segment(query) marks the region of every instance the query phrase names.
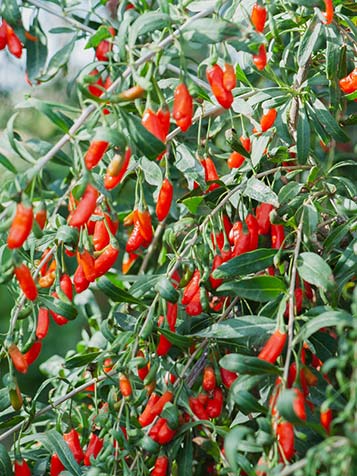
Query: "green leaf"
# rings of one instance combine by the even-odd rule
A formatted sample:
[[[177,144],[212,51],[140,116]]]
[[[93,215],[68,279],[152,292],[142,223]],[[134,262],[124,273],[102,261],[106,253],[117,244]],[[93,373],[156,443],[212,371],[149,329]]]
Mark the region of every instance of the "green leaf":
[[[184,36],[187,40],[203,44],[214,44],[225,40],[228,38],[237,36],[239,31],[237,24],[211,18],[202,18],[188,24],[183,30]]]
[[[18,172],[14,165],[10,162],[10,160],[5,157],[1,152],[0,155],[0,164],[4,167],[11,172],[15,174]]]
[[[316,208],[314,203],[308,203],[304,205],[304,211],[303,230],[306,236],[311,236],[315,233],[319,220],[319,214]]]
[[[90,363],[94,362],[97,357],[101,354],[101,351],[96,351],[98,352],[93,352],[85,354],[77,355],[74,356],[67,359],[66,358],[65,364],[66,368],[71,369],[83,366],[85,366]]]
[[[193,457],[193,445],[191,432],[187,431],[185,435],[185,440],[183,446],[180,448],[176,457],[177,467],[177,476],[187,476],[192,473]]]
[[[217,290],[217,294],[222,295],[230,294],[238,297],[260,302],[266,302],[274,299],[286,291],[286,285],[282,280],[276,277],[268,276],[258,276],[241,280],[234,282],[223,283]]]
[[[203,197],[201,196],[198,196],[194,197],[189,197],[183,200],[181,201],[192,214],[196,214],[199,206],[203,200]]]
[[[94,129],[94,138],[91,134],[91,139],[97,140],[106,141],[112,146],[118,147],[122,151],[124,151],[126,147],[126,139],[123,133],[117,129],[112,127],[107,127],[101,126]]]
[[[29,107],[33,107],[42,113],[55,125],[63,132],[67,133],[70,128],[73,124],[73,121],[62,112],[64,108],[62,108],[60,104],[49,102],[43,101],[36,98],[28,98],[26,106]],[[54,109],[61,109],[57,111]]]
[[[178,292],[174,287],[172,283],[169,279],[164,276],[160,280],[157,284],[155,289],[159,293],[162,298],[173,303],[176,303],[179,297],[179,293]]]
[[[340,44],[335,28],[326,28],[325,32],[326,36],[327,45],[325,59],[326,57],[326,75],[329,80],[335,80],[337,77],[338,79],[340,62],[341,58],[344,53],[344,46]]]
[[[329,285],[333,283],[333,277],[332,272],[330,267],[320,256],[315,253],[309,252],[305,252],[300,254],[298,260],[297,267],[300,277],[309,283],[318,287],[320,287],[326,290]]]
[[[235,394],[234,399],[235,403],[236,403],[239,410],[246,415],[250,413],[266,413],[266,408],[262,406],[254,396],[249,392],[245,390],[241,390],[240,392]]]
[[[101,41],[112,37],[111,33],[109,31],[107,26],[103,25],[101,25],[97,31],[90,37],[85,46],[85,49],[94,48],[98,46]]]
[[[190,149],[183,143],[182,143],[177,147],[176,152],[177,156],[175,164],[178,170],[182,172],[189,184],[193,184],[193,181],[197,181],[201,187],[205,187],[204,170],[201,164],[195,157]]]
[[[142,300],[137,299],[126,291],[121,289],[112,282],[105,276],[100,278],[100,279],[96,281],[97,287],[113,301],[116,302],[123,302],[141,305],[141,306],[145,306]]]
[[[343,326],[348,326],[353,327],[354,323],[352,316],[346,312],[342,310],[335,311],[327,311],[311,319],[300,329],[299,333],[295,336],[294,340],[294,344],[305,341],[312,335],[318,331],[322,328],[326,327]]]
[[[69,245],[75,245],[78,243],[79,235],[78,229],[71,227],[67,225],[63,225],[57,230],[56,237],[57,240]]]
[[[55,430],[47,430],[47,431],[43,433],[38,433],[34,435],[39,442],[41,442],[50,453],[57,453],[60,460],[67,470],[71,472],[72,475],[77,476],[81,476],[82,472],[80,467],[74,458],[73,454],[64,440],[62,435]]]
[[[310,137],[311,135],[310,130],[310,126],[309,122],[304,105],[300,104],[298,117],[297,130],[297,156],[299,164],[305,164],[309,155],[310,145]]]
[[[276,249],[268,248],[261,248],[259,249],[245,253],[233,258],[219,266],[213,273],[213,277],[216,279],[231,279],[239,276],[251,274],[265,269],[272,265],[277,251]]]
[[[259,180],[252,176],[247,182],[246,186],[243,191],[243,195],[251,198],[259,202],[263,202],[271,204],[275,207],[279,207],[278,197],[273,190],[269,187],[263,182]]]
[[[315,46],[320,37],[321,23],[316,21],[316,23],[312,22],[309,27],[305,32],[299,45],[297,54],[298,64],[301,67],[305,65],[309,60],[313,52]]]
[[[68,64],[76,41],[76,37],[73,37],[72,40],[54,54],[50,60],[45,73],[41,78],[42,81],[48,81],[54,77],[63,66],[64,68]]]
[[[21,16],[21,12],[19,8],[17,0],[3,0],[1,3],[1,15],[10,25],[14,27],[19,26],[22,24]]]
[[[52,299],[46,296],[39,295],[39,300],[43,306],[54,312],[59,315],[64,317],[69,320],[74,320],[76,317],[78,312],[75,306],[71,304],[64,302],[59,299]]]
[[[160,167],[153,161],[149,160],[145,157],[142,157],[140,163],[142,169],[144,173],[145,181],[151,185],[156,186],[161,186],[162,182],[162,173]]]
[[[29,80],[32,81],[41,76],[41,74],[44,69],[47,58],[48,51],[47,46],[47,38],[42,29],[37,16],[36,16],[30,26],[29,33],[34,36],[38,40],[34,41],[27,39],[26,42],[26,69]]]
[[[295,197],[299,194],[302,187],[302,185],[293,181],[291,182],[290,182],[285,185],[280,189],[278,197],[279,197],[279,201],[281,205],[290,203],[293,197]]]
[[[158,331],[162,334],[174,345],[180,348],[185,349],[189,348],[192,344],[193,342],[192,338],[188,336],[184,336],[170,331],[167,329],[163,328],[159,328]]]
[[[236,318],[213,324],[206,329],[204,329],[192,335],[208,338],[225,339],[246,339],[246,338],[265,334],[273,331],[276,325],[272,319],[260,316],[248,315],[250,316],[240,316]]]
[[[133,48],[136,42],[137,37],[141,36],[153,31],[157,30],[161,30],[166,27],[170,25],[171,21],[170,16],[166,14],[157,12],[150,12],[150,11],[143,14],[144,15],[140,15],[132,25],[129,31],[129,35],[128,42],[129,48]]]
[[[14,131],[14,124],[17,117],[18,113],[15,113],[9,120],[7,124],[7,132],[8,138],[10,145],[15,152],[24,160],[29,163],[34,164],[35,160],[34,158],[27,150],[22,144],[21,139],[19,134]]]
[[[155,160],[166,148],[165,144],[160,141],[143,126],[141,122],[140,118],[132,114],[121,112],[121,113],[129,133],[130,139],[139,150],[144,156],[151,160]]]
[[[3,476],[11,476],[13,475],[12,466],[8,450],[1,444],[0,445],[0,475]]]
[[[252,436],[253,430],[250,428],[240,425],[234,428],[225,436],[224,445],[225,454],[232,469],[235,471],[237,470],[239,462],[239,452],[261,452],[263,447],[252,442],[252,438],[246,439],[248,436]]]
[[[249,356],[238,354],[230,353],[221,358],[219,362],[220,366],[228,370],[242,374],[254,375],[271,374],[276,375],[280,374],[279,368],[272,364],[256,357]]]
[[[265,151],[270,140],[270,136],[266,134],[264,136],[264,134],[252,141],[252,147],[251,158],[253,166],[256,167],[260,162],[260,161],[264,155],[264,151]]]
[[[289,422],[301,424],[302,422],[296,415],[293,408],[294,403],[296,396],[294,389],[284,389],[279,395],[277,403],[277,408],[280,415]]]
[[[1,412],[10,407],[11,403],[10,402],[9,393],[9,389],[7,388],[4,388],[0,389],[0,412]],[[1,475],[1,471],[0,473]]]
[[[349,142],[350,138],[346,134],[336,121],[322,102],[316,97],[312,104],[312,108],[315,112],[321,124],[326,130],[326,132],[338,141],[343,142]]]

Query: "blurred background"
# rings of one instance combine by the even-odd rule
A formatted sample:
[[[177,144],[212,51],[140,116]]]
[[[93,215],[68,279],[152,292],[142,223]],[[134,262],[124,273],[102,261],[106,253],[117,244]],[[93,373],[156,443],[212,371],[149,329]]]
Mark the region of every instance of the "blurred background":
[[[60,103],[70,103],[74,106],[78,105],[76,97],[71,87],[78,74],[84,66],[93,61],[94,55],[94,49],[85,49],[86,40],[80,40],[76,44],[69,63],[53,80],[43,84],[30,86],[25,80],[26,66],[26,50],[24,49],[20,60],[9,54],[7,48],[0,51],[0,153],[7,157],[19,171],[23,171],[32,166],[13,154],[8,146],[7,133],[6,129],[8,121],[13,114],[18,113],[14,129],[20,131],[24,140],[32,137],[41,139],[53,143],[63,134],[42,114],[31,108],[17,108],[17,105],[23,103],[28,97],[32,97]],[[39,365],[54,355],[64,356],[68,350],[75,349],[87,321],[81,314],[77,319],[60,328],[51,320],[50,330],[44,341],[39,359],[30,368],[26,375],[17,374],[20,387],[23,393],[33,395],[46,376],[39,372]],[[67,33],[53,35],[48,33],[53,27],[69,26],[59,18],[42,11],[38,17],[48,39],[48,60],[57,51],[67,44],[71,36]],[[0,332],[4,339],[8,330],[10,316],[14,303],[6,285],[0,285],[0,297],[1,307]],[[34,10],[24,8],[22,20],[26,30],[28,27]],[[0,184],[6,182],[13,175],[4,167],[0,163]],[[50,165],[57,174],[63,174],[66,168]],[[3,385],[2,378],[8,369],[4,367],[1,369],[0,389]],[[46,392],[43,393],[41,401],[47,401]],[[108,13],[103,7],[102,12],[104,16]]]

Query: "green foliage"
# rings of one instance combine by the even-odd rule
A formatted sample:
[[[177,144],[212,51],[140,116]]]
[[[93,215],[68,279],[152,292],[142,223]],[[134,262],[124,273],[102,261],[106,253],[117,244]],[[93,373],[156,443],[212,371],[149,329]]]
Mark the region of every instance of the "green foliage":
[[[23,6],[12,0],[2,1],[1,14],[24,44],[27,74],[34,88],[9,119],[0,158],[7,177],[0,190],[0,279],[14,303],[11,312],[4,311],[0,353],[4,387],[0,392],[0,441],[6,440],[9,450],[0,445],[0,474],[11,475],[13,459],[26,458],[34,475],[50,475],[50,458],[57,453],[67,475],[160,474],[153,470],[158,456],[168,456],[168,476],[215,474],[254,476],[263,464],[267,475],[347,475],[356,463],[356,402],[357,374],[356,331],[356,203],[355,142],[357,81],[347,92],[343,88],[355,65],[356,10],[352,2],[334,2],[333,21],[326,23],[325,1],[258,2],[268,10],[263,32],[257,31],[251,12],[255,1],[170,1],[94,2],[89,11],[73,10],[60,1],[47,2],[46,9],[59,23],[45,34],[42,8],[27,2],[33,13],[28,33],[23,24]],[[96,55],[70,85],[71,96],[51,101],[38,91],[64,73],[81,39]],[[59,356],[38,333],[39,317],[47,308],[56,343],[62,343],[64,324],[71,334],[77,323],[82,332],[73,349]],[[45,379],[32,396],[23,391],[23,357],[31,367],[31,354],[40,339],[49,358],[38,368]],[[87,467],[62,437],[73,428],[78,430],[81,446],[86,452],[95,433],[103,445]],[[18,239],[27,223],[17,215],[19,202],[32,207],[35,217],[21,246],[8,246],[9,229]],[[14,277],[14,268],[23,262],[28,266],[38,291],[38,298],[26,299],[26,285]],[[151,392],[172,397],[146,426],[142,420]],[[23,124],[29,109],[50,126],[59,141],[39,129],[32,138]],[[216,62],[225,72],[222,84],[209,84],[206,72]],[[295,417],[295,388],[303,392],[307,421]],[[177,87],[184,81],[194,102],[179,109]],[[68,32],[66,43],[48,57],[47,43]],[[257,55],[265,45],[267,64],[258,69]],[[241,154],[241,167],[231,168],[231,153]],[[263,128],[264,121],[276,109],[275,123]],[[129,394],[117,378],[129,378],[131,389]],[[166,420],[165,435],[158,428],[157,417]],[[42,209],[48,210],[44,226],[39,217]],[[286,451],[287,438],[293,439],[291,455]],[[326,410],[332,409],[331,422],[324,420]],[[288,429],[285,435],[278,434],[282,423]],[[191,125],[178,127],[187,116]],[[73,216],[82,223],[72,227]],[[21,353],[14,356],[14,343]],[[12,434],[19,431],[14,445]]]

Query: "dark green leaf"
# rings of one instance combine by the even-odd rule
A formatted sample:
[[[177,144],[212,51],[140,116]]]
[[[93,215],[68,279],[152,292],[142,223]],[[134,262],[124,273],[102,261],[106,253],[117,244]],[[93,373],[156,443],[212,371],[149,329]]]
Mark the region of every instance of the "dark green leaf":
[[[13,475],[12,466],[8,450],[1,444],[0,445],[0,475],[3,476],[11,476]]]
[[[322,288],[327,289],[329,285],[333,282],[333,277],[332,272],[330,267],[320,256],[315,253],[308,252],[304,252],[299,255],[297,266],[300,277],[306,281],[311,284]]]
[[[83,366],[85,366],[90,363],[94,362],[94,360],[102,353],[98,351],[99,352],[93,352],[85,354],[77,355],[74,356],[69,358],[65,361],[65,364],[66,368],[71,369]]]
[[[43,306],[49,309],[59,315],[64,317],[69,320],[75,319],[77,315],[77,311],[76,307],[72,304],[66,303],[58,299],[52,299],[46,296],[39,295],[39,299]]]
[[[172,283],[168,278],[164,277],[159,280],[156,286],[156,290],[160,295],[162,298],[173,303],[176,303],[179,297],[179,293],[178,292],[174,287]]]
[[[142,300],[140,300],[134,297],[126,291],[116,286],[105,276],[103,276],[96,282],[99,289],[107,295],[112,301],[117,302],[125,302],[134,304],[138,304],[143,306],[145,305]]]
[[[0,412],[1,412],[10,407],[9,390],[8,388],[3,388],[1,389],[0,390]]]
[[[27,38],[26,45],[26,69],[29,81],[34,81],[40,76],[44,69],[45,64],[47,59],[48,50],[47,49],[47,39],[38,20],[37,15],[30,26],[29,33],[35,37],[37,41],[33,41]]]
[[[17,0],[3,0],[1,3],[1,15],[11,26],[16,27],[21,25],[22,24],[21,15]]]
[[[249,316],[240,316],[233,319],[229,319],[219,323],[214,324],[205,329],[192,335],[208,338],[227,339],[240,339],[270,333],[275,328],[275,324],[273,320],[265,317],[251,315]]]
[[[14,130],[14,124],[17,117],[18,113],[15,113],[9,120],[7,124],[7,133],[9,142],[13,150],[24,160],[29,163],[33,164],[35,161],[34,157],[29,153],[22,143],[21,138]]]
[[[269,203],[275,207],[279,207],[278,197],[273,190],[269,187],[263,182],[259,180],[252,176],[247,182],[246,186],[243,190],[243,195],[247,196],[259,202]]]
[[[295,423],[300,423],[301,425],[301,420],[297,416],[294,411],[293,407],[296,396],[294,389],[284,389],[279,395],[277,406],[278,411],[281,416],[288,421]]]
[[[48,81],[54,77],[58,72],[61,68],[67,66],[75,44],[75,37],[62,48],[55,53],[50,60],[45,73],[41,78],[42,81]]]
[[[322,328],[326,327],[343,326],[353,326],[353,319],[351,315],[346,312],[342,310],[336,311],[327,311],[316,317],[310,319],[301,329],[294,339],[294,343],[302,342],[307,340],[312,335],[318,331]]]
[[[273,264],[274,257],[278,251],[271,248],[261,248],[259,249],[245,253],[233,258],[219,266],[213,273],[213,277],[217,279],[232,279],[236,277],[257,272],[267,268]]]
[[[266,302],[274,299],[286,291],[286,285],[282,280],[276,277],[268,276],[257,276],[255,277],[241,280],[234,282],[223,283],[217,290],[217,294],[222,295],[230,294],[238,297],[260,302]]]
[[[242,374],[254,375],[271,374],[280,374],[279,368],[275,366],[270,363],[255,357],[238,354],[228,354],[221,358],[219,362],[220,366],[228,370]]]
[[[266,408],[262,406],[254,396],[249,392],[245,390],[241,390],[241,391],[235,394],[234,399],[235,403],[236,403],[239,410],[246,415],[250,413],[266,413]]]
[[[319,39],[321,27],[321,22],[314,22],[316,23],[311,23],[309,27],[305,32],[299,45],[298,52],[297,51],[298,65],[301,67],[305,65],[309,60],[316,44]]]
[[[82,472],[80,467],[74,458],[73,454],[64,440],[62,435],[57,432],[56,430],[52,429],[45,432],[36,434],[36,439],[44,445],[46,449],[50,451],[50,453],[57,453],[60,460],[66,469],[70,471],[72,475],[77,476],[81,476]]]
[[[253,431],[252,429],[241,425],[235,427],[227,434],[225,438],[224,445],[225,454],[232,469],[236,471],[238,467],[238,458],[239,452],[261,452],[263,447],[252,442],[252,438],[246,439],[246,437],[252,435]]]
[[[298,117],[297,130],[297,156],[299,164],[305,164],[309,155],[310,145],[310,126],[308,118],[303,104],[300,104]]]
[[[73,123],[72,119],[68,118],[61,110],[55,111],[56,108],[58,108],[58,104],[54,103],[49,103],[45,101],[40,100],[36,98],[28,98],[27,103],[27,107],[33,107],[48,117],[48,119],[62,131],[67,133],[69,129]]]
[[[163,328],[159,328],[158,331],[162,334],[174,345],[180,348],[185,349],[189,348],[192,344],[193,341],[191,337],[185,336],[172,332],[167,329]]]
[[[10,160],[5,157],[1,152],[0,155],[0,164],[11,172],[15,174],[17,173],[17,169],[15,167],[10,161]]]
[[[282,205],[284,204],[288,204],[291,202],[292,198],[297,196],[300,192],[302,185],[293,181],[294,182],[290,182],[284,186],[280,189],[278,197],[279,197],[279,201]]]
[[[146,156],[149,160],[154,160],[165,150],[166,146],[146,129],[141,123],[140,118],[132,114],[122,112],[122,116],[126,124],[129,133],[130,139],[137,148],[138,148],[142,155]]]
[[[193,455],[193,449],[192,436],[188,430],[185,435],[185,440],[184,445],[180,448],[176,458],[177,466],[177,476],[187,476],[192,473]]]
[[[326,130],[326,132],[332,136],[335,140],[342,142],[349,142],[350,139],[339,125],[325,106],[317,97],[312,103],[312,107],[315,112],[321,124]]]

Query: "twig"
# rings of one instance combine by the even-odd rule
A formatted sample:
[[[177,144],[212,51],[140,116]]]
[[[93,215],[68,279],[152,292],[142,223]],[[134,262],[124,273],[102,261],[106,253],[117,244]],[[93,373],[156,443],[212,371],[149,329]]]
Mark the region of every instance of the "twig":
[[[49,411],[55,408],[74,396],[84,390],[90,385],[100,382],[110,377],[117,375],[117,372],[113,370],[114,371],[109,372],[104,375],[100,376],[96,378],[93,378],[80,386],[72,390],[71,391],[40,410],[31,417],[31,421],[45,414]],[[4,433],[0,434],[0,441],[3,441],[17,431],[21,429],[25,422],[23,421],[14,426]]]
[[[90,34],[94,34],[95,30],[91,28],[68,16],[65,11],[56,11],[54,7],[48,5],[48,2],[43,2],[39,0],[26,0],[26,3],[30,4],[48,12],[48,13],[61,19],[70,24],[76,28],[86,32]]]
[[[292,268],[290,281],[289,294],[289,304],[288,339],[288,345],[284,369],[284,381],[287,382],[288,377],[291,358],[292,348],[293,346],[294,328],[295,313],[294,308],[295,288],[297,273],[297,263],[299,255],[302,238],[303,221],[304,213],[303,211],[301,217],[297,230],[296,235],[296,244],[294,250]]]
[[[288,123],[289,129],[292,136],[296,144],[297,136],[297,127],[299,111],[300,101],[299,97],[294,97],[292,101],[292,106],[290,112],[290,117]],[[309,57],[304,65],[300,66],[296,75],[294,83],[293,88],[298,91],[301,87],[302,84],[305,79],[310,61]]]
[[[178,268],[183,258],[190,250],[200,235],[204,228],[209,222],[212,218],[229,200],[232,196],[240,190],[247,184],[245,183],[238,185],[229,192],[227,194],[197,228],[196,232],[188,242],[186,246],[177,259],[175,264],[169,273],[167,277],[171,277]],[[259,179],[270,175],[275,173],[279,171],[285,170],[285,166],[280,166],[261,173],[255,175],[255,178]],[[300,165],[298,166],[288,166],[289,171],[292,170],[306,170],[312,167],[307,165]]]
[[[180,380],[183,379],[188,369],[200,351],[204,349],[207,345],[209,340],[208,338],[204,338],[204,339],[200,344],[195,350],[182,370],[181,373],[178,378],[175,382],[174,384],[174,388],[178,385]],[[227,308],[220,318],[218,319],[217,324],[225,319],[226,319],[236,304],[239,299],[238,297],[235,297],[231,303]]]
[[[211,90],[209,86],[206,82],[201,80],[196,76],[195,75],[190,73],[186,73],[187,76],[195,83],[199,86],[208,91],[211,92]],[[178,67],[175,66],[170,63],[166,64],[166,69],[176,74],[180,75],[181,71]]]
[[[212,6],[198,13],[189,19],[166,38],[157,44],[152,46],[150,51],[142,56],[134,62],[133,66],[128,66],[123,73],[123,74],[118,77],[107,90],[107,94],[113,92],[121,82],[130,76],[135,68],[149,61],[158,51],[166,48],[173,40],[181,34],[183,30],[199,19],[209,15],[214,12],[216,7]],[[84,123],[91,114],[96,110],[97,106],[94,103],[85,109],[74,123],[67,134],[66,134],[39,160],[37,162],[32,171],[32,175],[34,175],[40,171],[62,148],[74,135]],[[226,3],[228,0],[225,0],[221,3]]]
[[[158,242],[165,227],[165,221],[161,222],[160,222],[155,231],[155,232],[152,243],[151,244],[146,255],[145,256],[142,263],[138,274],[144,274],[151,258],[154,253],[156,249],[156,246]]]
[[[307,464],[308,460],[308,458],[303,458],[295,463],[284,468],[279,474],[279,476],[287,476],[291,474],[294,474],[297,470],[301,469]],[[334,442],[328,447],[324,447],[324,451],[328,451],[332,449],[337,449],[344,446],[347,442],[347,438],[340,438],[340,439]]]
[[[25,303],[27,298],[24,294],[23,294],[20,299],[20,300],[10,321],[9,332],[10,337],[13,334],[15,327],[19,314]],[[38,266],[33,275],[33,279],[36,280],[43,266],[44,266],[54,253],[56,249],[57,245],[54,245],[46,254],[41,261]]]

